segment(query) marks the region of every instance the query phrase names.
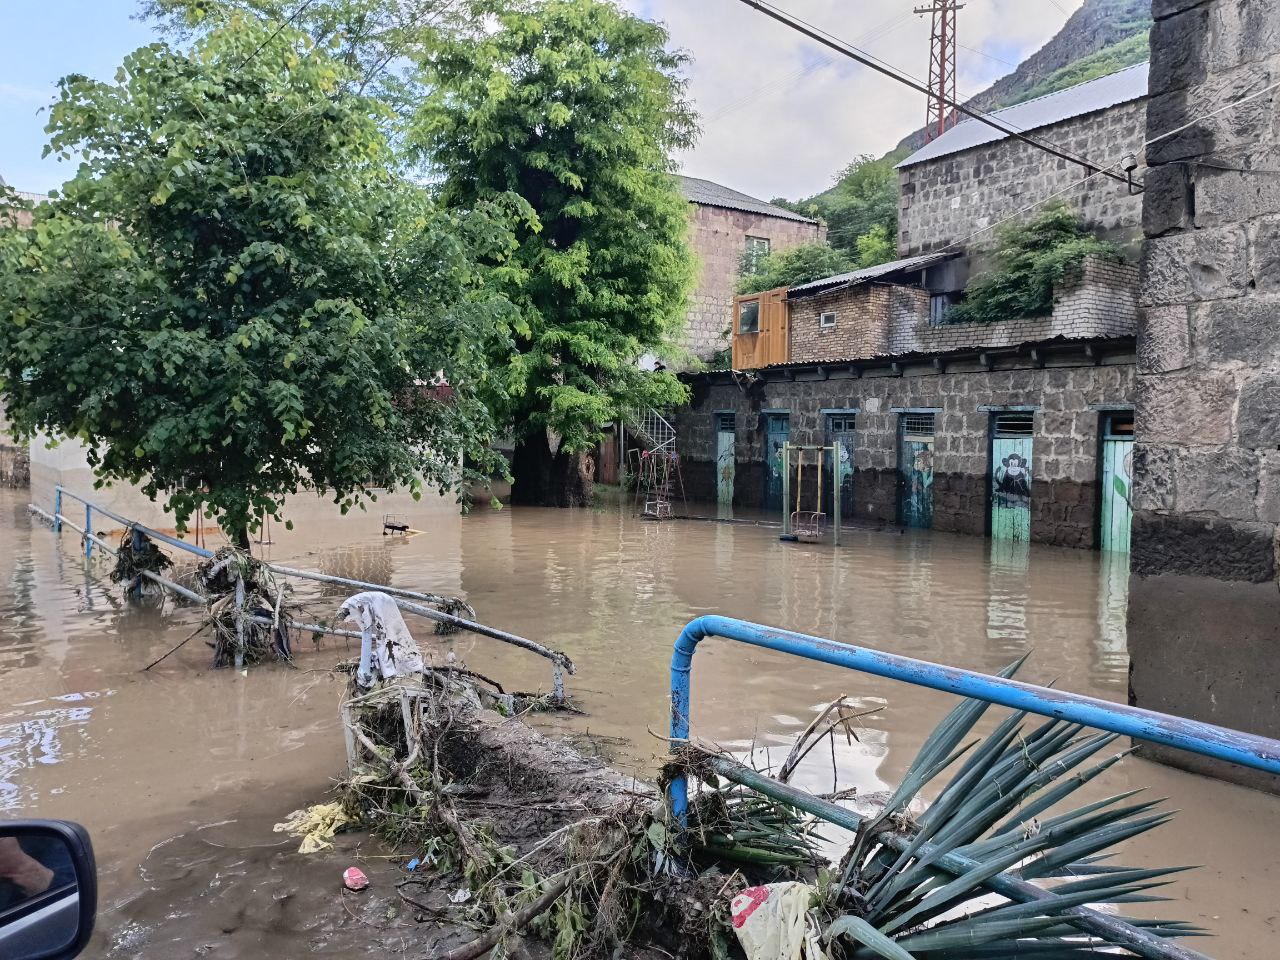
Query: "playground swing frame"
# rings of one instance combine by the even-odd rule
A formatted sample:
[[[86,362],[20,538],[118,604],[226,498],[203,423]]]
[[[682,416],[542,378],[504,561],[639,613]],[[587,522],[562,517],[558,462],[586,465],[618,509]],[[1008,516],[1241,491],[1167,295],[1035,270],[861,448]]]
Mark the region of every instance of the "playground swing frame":
[[[826,457],[831,456],[831,463],[838,466],[838,450],[835,445],[817,446],[794,445],[788,442],[782,445],[782,519],[783,531],[780,539],[789,541],[822,542],[826,536],[826,528],[830,527],[833,546],[840,546],[841,522],[841,509],[839,483],[835,484],[832,500],[832,510],[829,524],[827,514],[822,511],[822,500],[824,481],[823,468]],[[817,495],[815,511],[800,511],[806,452],[816,452]],[[797,453],[796,466],[796,498],[793,512],[791,498],[792,452]]]

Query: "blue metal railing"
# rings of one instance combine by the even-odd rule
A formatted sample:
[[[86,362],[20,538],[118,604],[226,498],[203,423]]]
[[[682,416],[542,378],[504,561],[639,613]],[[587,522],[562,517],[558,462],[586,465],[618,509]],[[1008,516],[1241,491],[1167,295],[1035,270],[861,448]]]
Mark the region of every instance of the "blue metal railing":
[[[720,616],[702,616],[688,623],[675,643],[671,667],[671,706],[670,737],[674,746],[689,739],[692,661],[699,642],[708,637],[719,637],[988,702],[1052,718],[1065,720],[1280,775],[1280,741],[1197,721],[1030,684]],[[682,822],[687,815],[688,787],[684,775],[671,781],[668,794],[672,814]]]

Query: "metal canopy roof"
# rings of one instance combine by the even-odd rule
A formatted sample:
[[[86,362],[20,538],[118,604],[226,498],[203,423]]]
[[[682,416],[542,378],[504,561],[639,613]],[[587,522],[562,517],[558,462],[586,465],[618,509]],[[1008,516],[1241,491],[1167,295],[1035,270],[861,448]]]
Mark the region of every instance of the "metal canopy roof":
[[[1108,75],[1089,81],[991,113],[991,118],[1018,132],[1026,132],[1146,97],[1148,89],[1149,63],[1143,62]],[[1007,134],[974,119],[965,119],[899,163],[896,167],[903,168],[1009,138]]]
[[[819,294],[833,288],[843,286],[852,286],[892,274],[917,271],[937,262],[957,256],[960,251],[949,251],[921,255],[885,263],[871,267],[849,272],[791,287],[787,294],[787,299],[798,299]]]
[[[776,205],[763,201],[709,180],[688,177],[680,175],[677,179],[682,192],[688,201],[701,205],[718,207],[748,212],[806,223],[816,223],[817,221]]]

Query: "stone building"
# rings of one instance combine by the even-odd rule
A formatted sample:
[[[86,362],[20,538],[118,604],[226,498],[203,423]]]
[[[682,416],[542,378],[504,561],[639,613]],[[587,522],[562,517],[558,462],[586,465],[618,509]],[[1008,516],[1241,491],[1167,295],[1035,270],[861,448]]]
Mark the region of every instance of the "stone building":
[[[1280,4],[1273,0],[1154,0],[1151,39],[1151,91],[1145,124],[1149,168],[1145,181],[1137,391],[1136,478],[1128,636],[1133,703],[1272,737],[1280,737],[1280,417],[1280,181],[1273,173],[1280,148],[1280,92],[1271,87],[1280,50]],[[1280,792],[1280,779],[1157,748],[1146,749],[1171,762]]]
[[[30,456],[28,444],[16,444],[10,433],[10,426],[2,400],[0,402],[0,487],[27,487],[30,481]],[[21,210],[14,214],[0,210],[0,226],[6,225],[11,220],[18,227],[30,226],[31,218],[29,211]],[[17,191],[18,198],[29,203],[37,204],[47,200],[46,195]],[[6,181],[0,176],[0,187],[7,187]]]
[[[945,311],[982,263],[988,232],[976,243],[969,238],[1030,203],[1086,176],[1080,169],[981,125],[964,122],[902,162],[900,261],[738,299],[733,309],[733,369],[690,376],[694,402],[676,421],[685,483],[692,498],[779,514],[796,506],[782,503],[783,475],[802,476],[784,463],[783,444],[823,447],[823,503],[831,505],[837,494],[845,521],[884,523],[1122,552],[1128,550],[1135,385],[1137,269],[1125,262],[1089,257],[1054,290],[1051,314],[978,324],[948,323]],[[1002,112],[1005,121],[1082,156],[1110,158],[1140,128],[1147,69],[1142,65]],[[1094,231],[1122,241],[1138,236],[1141,200],[1122,182],[1097,177],[1069,197]],[[818,485],[812,480],[799,491],[805,510],[816,505]],[[812,478],[818,451],[809,451]]]
[[[678,177],[681,189],[691,206],[690,242],[699,262],[698,280],[686,321],[684,346],[699,359],[709,359],[729,346],[728,322],[744,257],[757,257],[825,239],[826,227],[817,221],[707,180]]]
[[[1073,187],[1094,170],[1053,156],[969,118],[898,163],[900,182],[898,253],[909,258],[955,244],[979,255],[990,238],[989,228],[1039,200],[1065,190],[1065,198],[1079,210],[1086,224],[1102,237],[1134,247],[1139,239],[1142,198],[1107,176],[1099,176]],[[1137,165],[1132,173],[1136,182],[1143,177],[1141,139],[1133,135],[1143,127],[1149,66],[1145,63],[992,113],[993,119],[1071,154],[1122,170],[1125,152],[1132,152]],[[924,285],[936,295],[954,294],[963,289],[972,270],[967,255],[930,272]]]
[[[885,279],[918,273],[934,260],[926,256],[871,278],[809,284],[787,292],[791,359],[756,369],[703,373],[690,378],[694,401],[677,418],[685,486],[692,498],[781,513],[781,443],[833,447],[824,457],[824,502],[831,504],[838,485],[845,521],[897,524],[979,535],[988,533],[1067,546],[1126,548],[1128,523],[1114,539],[1110,513],[1128,509],[1111,496],[1117,477],[1104,472],[1124,467],[1130,443],[1134,394],[1134,267],[1087,260],[1078,278],[1057,291],[1053,316],[995,323],[931,325],[927,291]],[[1026,480],[1025,495],[1013,499],[998,487],[1008,460],[1016,461]],[[815,484],[801,492],[808,510],[816,499]]]

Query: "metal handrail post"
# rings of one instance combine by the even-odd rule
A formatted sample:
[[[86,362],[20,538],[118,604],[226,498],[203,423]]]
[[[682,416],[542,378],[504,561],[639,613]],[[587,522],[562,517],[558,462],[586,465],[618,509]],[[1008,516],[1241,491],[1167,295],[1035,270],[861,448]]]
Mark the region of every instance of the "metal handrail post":
[[[61,487],[56,487],[55,490],[54,516],[53,527],[55,534],[60,534],[62,529],[62,523],[61,519],[62,509],[62,491]]]
[[[1267,772],[1280,776],[1280,741],[1254,734],[1086,696],[1012,680],[720,616],[702,616],[688,623],[675,643],[671,665],[671,706],[670,737],[674,746],[689,739],[691,663],[699,641],[716,636],[874,675],[894,679],[1055,719],[1064,720]],[[671,781],[669,800],[673,814],[683,820],[687,810],[687,784],[683,775]]]
[[[85,502],[85,530],[88,535],[92,530],[92,506]],[[92,559],[92,553],[93,539],[86,535],[84,542],[84,553],[86,560]]]
[[[834,519],[833,534],[833,546],[840,546],[842,516],[841,511],[841,467],[839,457],[839,451],[840,447],[838,442],[834,442],[829,448],[831,455],[833,486],[833,515]]]
[[[782,449],[782,528],[784,538],[791,535],[790,488],[790,454],[791,446],[789,442],[783,442]]]

